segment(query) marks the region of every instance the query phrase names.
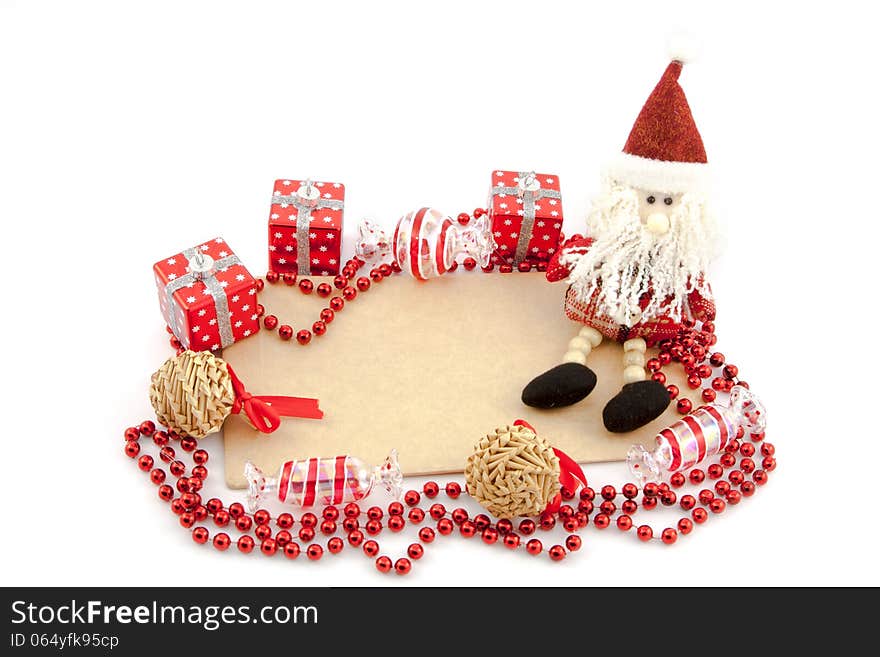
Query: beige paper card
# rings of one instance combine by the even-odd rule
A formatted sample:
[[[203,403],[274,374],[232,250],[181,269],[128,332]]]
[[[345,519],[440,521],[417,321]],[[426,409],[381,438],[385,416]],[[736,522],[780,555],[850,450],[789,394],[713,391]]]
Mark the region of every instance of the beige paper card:
[[[567,344],[580,328],[561,313],[566,283],[549,284],[542,274],[459,272],[422,284],[402,273],[375,285],[342,310],[324,335],[303,348],[294,341],[282,342],[275,332],[264,331],[225,350],[223,354],[253,394],[319,397],[324,420],[284,418],[280,429],[268,436],[254,431],[237,415],[224,425],[226,476],[229,487],[244,488],[243,467],[248,458],[272,476],[286,459],[349,454],[378,465],[392,448],[397,448],[404,475],[461,472],[474,444],[487,432],[520,418],[527,420],[554,445],[582,463],[622,459],[632,442],[650,444],[656,432],[679,418],[672,403],[662,417],[638,431],[626,435],[609,434],[602,425],[601,408],[622,386],[622,346],[607,340],[589,355],[588,365],[598,374],[598,385],[586,400],[567,408],[543,412],[523,405],[519,399],[523,386],[536,375],[559,363]],[[266,286],[259,299],[267,309],[295,328],[310,327],[328,300],[280,283]],[[679,366],[670,381],[686,391]]]

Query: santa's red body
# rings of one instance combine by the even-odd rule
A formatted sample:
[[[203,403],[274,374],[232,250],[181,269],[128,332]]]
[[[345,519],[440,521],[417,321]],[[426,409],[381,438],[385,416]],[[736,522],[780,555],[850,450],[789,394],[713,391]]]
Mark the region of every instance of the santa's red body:
[[[662,314],[638,322],[631,326],[621,324],[601,309],[598,302],[600,289],[595,290],[588,301],[580,300],[574,290],[570,286],[566,293],[564,310],[567,317],[577,322],[593,327],[608,338],[622,343],[631,338],[643,338],[650,346],[665,339],[673,339],[686,326],[680,321],[674,320],[671,316]],[[554,282],[566,279],[574,265],[562,265],[559,261],[561,256],[568,254],[586,253],[594,240],[576,235],[565,242],[550,261],[546,274],[548,280]],[[703,295],[696,289],[689,293],[687,299],[692,318],[700,322],[715,321],[715,305],[712,299]],[[651,295],[647,292],[640,301],[640,305],[643,310],[651,300]]]

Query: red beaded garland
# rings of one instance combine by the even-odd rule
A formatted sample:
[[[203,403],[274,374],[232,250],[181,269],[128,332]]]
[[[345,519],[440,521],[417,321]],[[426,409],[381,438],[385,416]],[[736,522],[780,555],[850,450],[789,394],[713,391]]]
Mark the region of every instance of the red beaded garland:
[[[235,541],[239,552],[250,553],[259,542],[260,552],[268,557],[282,550],[287,558],[295,559],[302,550],[289,531],[295,524],[291,513],[280,513],[274,521],[279,530],[273,537],[270,514],[262,509],[249,516],[239,502],[226,507],[215,497],[203,503],[199,491],[207,477],[208,452],[198,449],[194,438],[156,429],[152,420],[124,430],[125,451],[158,488],[159,497],[168,503],[182,525],[190,529],[192,540],[200,545],[210,542],[217,550],[226,551],[234,541],[223,531],[211,537],[208,527],[195,524],[210,518],[218,528],[233,525],[244,534]],[[660,503],[667,507],[677,504],[691,516],[680,518],[675,526],[663,529],[657,538],[650,525],[640,525],[635,532],[642,541],[657,540],[670,545],[708,519],[708,514],[722,514],[728,505],[737,505],[767,482],[776,465],[774,445],[765,442],[763,433],[744,437],[741,429],[714,463],[671,475],[668,484],[645,484],[640,506],[648,511]],[[448,509],[440,502],[431,504],[428,511],[437,526],[419,528],[419,543],[410,544],[403,559],[382,561],[386,568],[405,575],[411,568],[411,560],[419,560],[425,553],[422,544],[434,541],[437,535],[451,534],[456,524],[465,539],[479,532],[484,543],[502,542],[507,549],[517,549],[524,543],[528,554],[539,554],[544,550],[540,540],[519,538],[533,534],[538,525],[549,532],[559,521],[570,534],[563,545],[555,545],[547,551],[552,560],[562,560],[570,552],[579,550],[583,541],[574,531],[587,525],[597,492],[586,486],[577,491],[564,490],[566,501],[579,494],[577,509],[565,503],[552,513],[544,512],[537,520],[521,519],[515,534],[513,521],[505,519],[494,521],[482,513],[470,519],[466,508]],[[322,522],[310,511],[301,516],[300,540],[310,544],[307,549],[309,560],[319,560],[325,549],[335,555],[344,548],[344,539],[336,535],[341,525],[349,544],[375,559],[380,551],[376,540],[365,541],[359,518],[364,513],[356,503],[349,503],[341,511],[332,505],[321,510]],[[695,336],[659,344],[661,352],[648,368],[657,372],[671,361],[681,362],[691,376],[707,381],[712,368],[725,365],[722,377],[714,377],[712,387],[701,390],[702,401],[714,400],[717,390],[729,391],[738,381],[738,371],[717,352],[708,357],[704,345],[712,343],[707,337]],[[619,491],[609,484],[598,488],[602,500],[592,522],[599,529],[607,527],[613,521],[622,532],[633,528],[632,514],[638,510],[639,487],[628,482]],[[416,524],[424,519],[425,511],[419,507],[421,495],[434,499],[441,491],[454,500],[463,492],[460,484],[451,481],[442,487],[435,482],[427,482],[420,491],[408,490],[403,499],[409,521]],[[165,483],[167,474],[162,468],[155,468],[152,455],[141,454],[140,437],[145,436],[159,448],[159,458],[169,465],[173,486]],[[405,529],[404,503],[389,503],[387,525],[392,532]],[[377,536],[382,530],[383,509],[373,506],[367,512],[366,532]],[[699,492],[700,507],[692,494],[678,495],[673,491],[689,483],[697,487],[708,477],[714,485]],[[182,453],[191,453],[195,464],[190,473],[170,445],[170,440],[179,440]],[[311,542],[317,529],[329,537],[326,547]],[[337,289],[346,290],[354,272],[344,270],[345,285],[335,280]],[[397,270],[392,265],[375,271],[383,278]],[[332,321],[333,310],[324,308],[321,322]],[[691,405],[689,400],[679,399],[679,411]],[[271,315],[263,316],[264,325],[272,324]],[[617,494],[625,498],[617,505]]]

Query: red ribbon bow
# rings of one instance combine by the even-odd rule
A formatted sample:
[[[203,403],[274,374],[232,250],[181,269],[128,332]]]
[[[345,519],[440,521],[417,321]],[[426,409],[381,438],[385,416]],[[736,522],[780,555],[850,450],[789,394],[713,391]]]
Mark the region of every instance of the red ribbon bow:
[[[323,413],[319,407],[318,399],[283,396],[254,396],[245,389],[244,385],[227,362],[227,370],[230,377],[235,399],[230,413],[237,414],[243,411],[257,429],[264,433],[270,433],[279,428],[281,416],[317,419],[323,418]]]
[[[587,487],[587,480],[580,466],[570,457],[559,449],[553,448],[554,453],[558,456],[560,467],[559,481],[560,486],[572,492],[576,491],[578,485]],[[558,493],[548,505],[544,511],[554,513],[560,508],[562,499],[561,493]],[[519,419],[514,422],[514,426],[522,426],[527,428],[537,435],[536,430],[526,421]]]

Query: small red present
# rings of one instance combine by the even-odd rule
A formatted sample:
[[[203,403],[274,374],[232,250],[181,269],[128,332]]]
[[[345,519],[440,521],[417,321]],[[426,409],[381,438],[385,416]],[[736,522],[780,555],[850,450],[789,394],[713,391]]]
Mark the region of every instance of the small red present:
[[[196,351],[215,351],[258,332],[259,328],[259,316],[257,310],[257,285],[255,280],[222,238],[215,238],[156,263],[153,268],[157,284],[161,311],[173,333],[184,347]]]
[[[335,275],[339,273],[344,203],[344,186],[340,183],[287,180],[275,180],[269,223],[269,269],[280,274],[289,273],[305,275]]]
[[[559,247],[563,217],[559,179],[554,175],[497,170],[493,174],[492,187],[488,204],[493,233],[498,247],[496,254],[506,261],[516,265],[524,261],[535,263],[548,261]]]

